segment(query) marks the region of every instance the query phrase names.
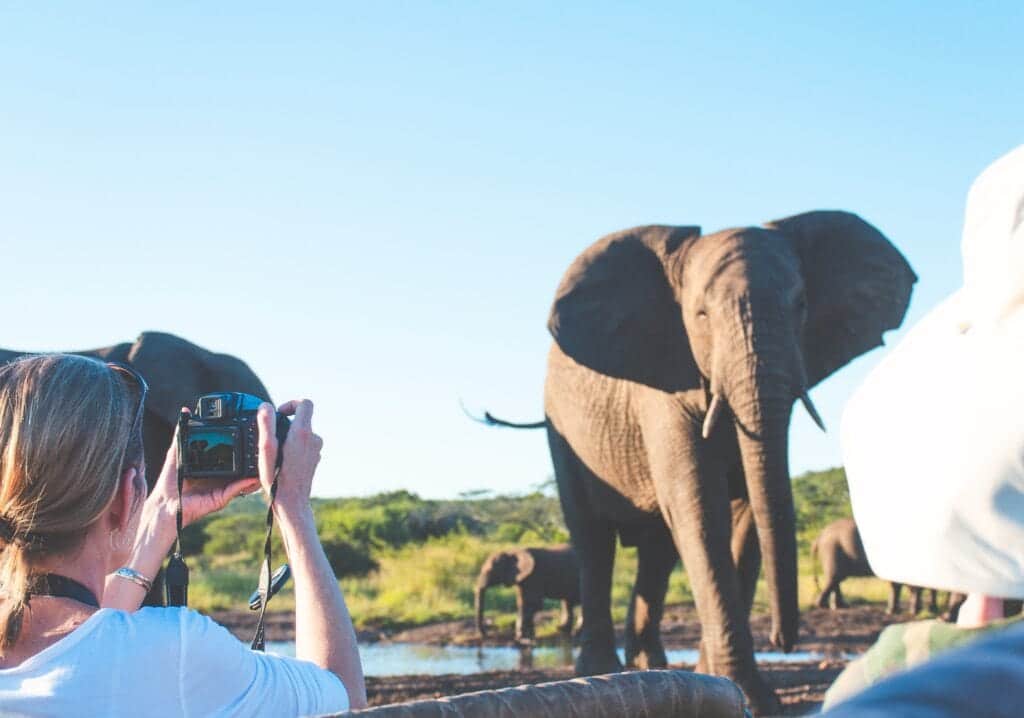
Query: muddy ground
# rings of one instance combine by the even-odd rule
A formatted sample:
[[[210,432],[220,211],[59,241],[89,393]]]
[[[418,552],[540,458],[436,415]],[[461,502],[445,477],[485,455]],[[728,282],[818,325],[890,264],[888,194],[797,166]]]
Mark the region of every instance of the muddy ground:
[[[853,654],[861,653],[872,643],[885,625],[900,620],[910,620],[911,616],[889,617],[881,606],[861,606],[838,611],[816,609],[805,611],[801,618],[800,641],[795,650],[822,653],[823,661],[761,664],[766,680],[777,689],[788,715],[803,715],[814,712],[820,707],[824,692]],[[572,678],[572,668],[568,667],[540,670],[501,671],[466,675],[415,675],[367,678],[367,688],[371,706],[525,684]],[[471,621],[456,621],[423,626],[388,635],[377,631],[361,632],[360,641],[381,640],[435,644],[480,645]],[[666,649],[697,649],[699,641],[699,624],[692,606],[668,607],[661,627]],[[292,640],[294,636],[290,615],[268,616],[267,634],[268,640]],[[216,619],[247,639],[254,623],[253,615],[239,612],[214,615]],[[767,639],[771,617],[762,614],[751,617],[756,651],[772,651]],[[512,645],[512,635],[498,633],[487,638],[486,645]],[[538,614],[538,626],[554,620],[554,615]],[[693,669],[692,664],[675,664],[673,668]],[[539,643],[555,643],[557,637]]]

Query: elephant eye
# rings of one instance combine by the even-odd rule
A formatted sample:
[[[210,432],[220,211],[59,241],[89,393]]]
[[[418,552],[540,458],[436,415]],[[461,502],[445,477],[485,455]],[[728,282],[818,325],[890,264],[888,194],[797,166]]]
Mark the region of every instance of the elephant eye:
[[[698,318],[702,320],[706,320],[708,317],[707,311],[703,309],[701,309],[696,312],[697,319]]]

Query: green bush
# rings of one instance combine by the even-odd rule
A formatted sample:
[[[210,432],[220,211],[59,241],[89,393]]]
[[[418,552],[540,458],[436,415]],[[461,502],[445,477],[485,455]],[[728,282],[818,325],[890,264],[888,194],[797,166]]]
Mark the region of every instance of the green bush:
[[[473,613],[473,592],[475,580],[481,564],[490,553],[506,546],[465,534],[453,534],[447,537],[430,539],[423,543],[385,551],[378,555],[379,569],[362,578],[345,579],[341,581],[351,613],[361,625],[394,629],[436,620],[448,620],[471,617]],[[514,607],[511,589],[492,591],[488,596],[488,606],[498,610]]]
[[[794,479],[792,485],[798,542],[801,553],[809,554],[810,545],[825,526],[837,519],[852,516],[852,511],[845,472],[841,467],[824,471],[806,473]]]
[[[238,514],[216,517],[205,526],[204,530],[208,537],[203,546],[202,555],[213,558],[235,557],[239,560],[258,562],[263,559],[266,534],[266,517],[262,512],[258,514]],[[275,530],[272,539],[271,550],[273,555],[282,559],[285,555],[284,548],[279,533]]]
[[[525,527],[517,523],[508,523],[507,522],[499,525],[492,536],[493,540],[500,542],[519,543],[521,538],[526,531]]]
[[[345,541],[332,538],[321,541],[325,553],[333,571],[338,578],[350,576],[362,576],[379,567],[378,562],[373,559],[366,547],[358,546]]]
[[[207,556],[225,556],[251,552],[253,545],[253,538],[262,534],[265,526],[265,519],[256,514],[238,514],[215,518],[206,525],[205,532],[208,537],[203,548],[203,554]]]
[[[324,550],[345,591],[354,620],[361,627],[395,628],[440,620],[472,618],[473,612],[473,586],[482,561],[493,551],[519,546],[545,546],[568,541],[558,497],[539,491],[521,496],[496,496],[445,501],[424,500],[405,490],[358,498],[314,499],[313,507]],[[253,497],[233,502],[226,512],[196,524],[185,537],[186,547],[202,564],[194,571],[190,597],[193,605],[203,608],[239,607],[253,589],[263,549],[265,506]],[[810,543],[828,522],[851,514],[845,474],[841,468],[797,476],[792,483],[800,557],[800,601],[807,606],[814,598],[814,565],[809,556]],[[620,622],[625,616],[636,574],[636,549],[618,548],[612,586],[613,617]],[[487,614],[498,626],[511,624],[515,604],[513,589],[496,587],[487,594]],[[668,603],[692,602],[692,592],[686,574],[677,568],[669,578]],[[883,594],[881,582],[865,579],[863,585],[851,582],[850,600],[873,601]],[[755,600],[758,611],[767,609],[767,593],[762,579]],[[273,604],[277,611],[289,608],[291,599],[288,589]],[[275,565],[284,559],[283,547],[275,536]],[[557,602],[548,601],[547,608],[557,608]]]

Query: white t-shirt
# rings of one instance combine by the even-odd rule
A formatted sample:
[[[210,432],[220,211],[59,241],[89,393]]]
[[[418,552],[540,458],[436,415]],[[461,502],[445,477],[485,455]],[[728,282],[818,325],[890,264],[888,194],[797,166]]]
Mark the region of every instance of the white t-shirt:
[[[33,716],[303,716],[331,714],[349,709],[348,693],[338,676],[309,662],[252,651],[213,620],[186,608],[144,608],[132,613],[102,608],[64,638],[14,668],[0,670],[0,715]]]

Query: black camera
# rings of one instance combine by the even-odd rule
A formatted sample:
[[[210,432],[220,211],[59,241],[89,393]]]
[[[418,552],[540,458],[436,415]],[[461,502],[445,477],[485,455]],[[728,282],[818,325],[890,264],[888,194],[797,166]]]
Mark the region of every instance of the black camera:
[[[193,415],[183,415],[179,425],[179,463],[186,479],[231,479],[258,477],[258,429],[256,419],[257,410],[264,400],[252,395],[233,392],[205,394],[199,397]],[[280,448],[284,441],[291,422],[286,416],[277,415],[276,433],[279,444],[278,466],[282,455]]]

